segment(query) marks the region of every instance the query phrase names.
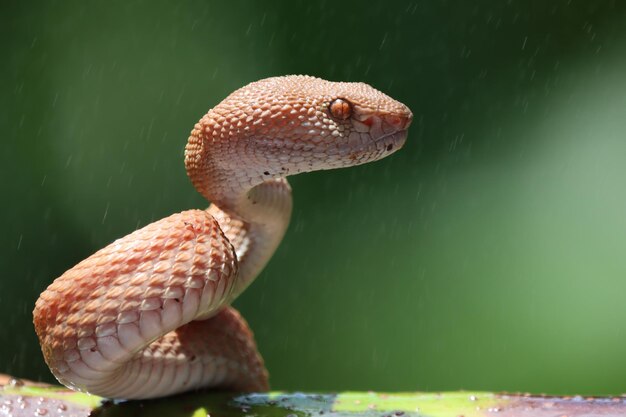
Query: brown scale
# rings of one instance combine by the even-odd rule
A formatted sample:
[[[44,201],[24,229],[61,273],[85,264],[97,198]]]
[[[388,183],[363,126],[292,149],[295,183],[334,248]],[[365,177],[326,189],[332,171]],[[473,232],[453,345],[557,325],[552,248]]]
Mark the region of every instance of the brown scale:
[[[191,210],[169,216],[121,238],[62,274],[41,295],[33,311],[35,328],[46,361],[55,377],[68,387],[112,398],[148,398],[168,395],[200,387],[225,387],[240,390],[268,390],[268,376],[249,327],[229,303],[253,281],[278,246],[288,225],[292,207],[291,189],[284,177],[302,172],[351,166],[377,160],[398,150],[404,143],[412,115],[407,107],[365,84],[331,82],[307,76],[287,76],[261,80],[237,90],[210,111],[193,127],[185,152],[185,164],[192,183],[205,198],[213,203],[207,210]]]

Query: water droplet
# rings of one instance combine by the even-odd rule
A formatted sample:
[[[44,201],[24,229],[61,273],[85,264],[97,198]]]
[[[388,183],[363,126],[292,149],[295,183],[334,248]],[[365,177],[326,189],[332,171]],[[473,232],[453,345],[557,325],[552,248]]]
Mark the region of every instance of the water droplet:
[[[23,396],[18,396],[17,398],[17,402],[19,405],[20,409],[25,409],[28,405],[27,401],[25,400]]]
[[[35,410],[35,414],[39,416],[43,416],[47,414],[48,412],[49,411],[45,408],[38,408]]]
[[[59,413],[66,411],[67,411],[67,406],[65,404],[61,403],[62,404],[59,404],[57,409]]]
[[[11,378],[9,381],[8,385],[13,388],[20,387],[24,386],[24,382],[22,380],[15,378]]]
[[[471,395],[469,398],[470,401],[476,401],[477,399],[478,398],[474,395]]]

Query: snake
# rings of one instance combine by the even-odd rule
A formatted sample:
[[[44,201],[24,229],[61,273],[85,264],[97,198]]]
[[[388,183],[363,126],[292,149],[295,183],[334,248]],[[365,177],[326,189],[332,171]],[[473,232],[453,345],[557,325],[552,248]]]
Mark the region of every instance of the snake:
[[[268,391],[269,376],[249,325],[231,304],[261,272],[285,235],[292,212],[292,192],[286,176],[307,172],[355,166],[386,157],[404,146],[413,115],[407,106],[367,84],[356,82],[335,82],[300,74],[265,78],[238,89],[206,113],[192,129],[184,153],[185,168],[194,187],[210,204],[207,208],[182,211],[152,223],[109,244],[58,277],[38,296],[33,313],[33,321],[45,362],[57,380],[71,389],[113,399],[145,399],[167,396],[191,390],[216,388],[243,392]]]

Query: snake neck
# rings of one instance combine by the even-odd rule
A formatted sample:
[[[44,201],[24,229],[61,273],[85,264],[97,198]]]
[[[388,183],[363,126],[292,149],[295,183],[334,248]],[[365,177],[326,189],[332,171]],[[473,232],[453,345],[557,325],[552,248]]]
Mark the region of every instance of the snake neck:
[[[235,141],[239,146],[225,146],[205,130],[195,128],[191,135],[185,151],[187,172],[195,188],[212,204],[207,211],[218,221],[223,232],[233,245],[237,256],[239,269],[237,281],[230,296],[231,301],[239,295],[258,275],[274,253],[285,233],[290,219],[292,208],[291,189],[285,177],[268,175],[267,167],[263,167],[253,158],[246,155],[243,144],[245,140]]]
[[[265,182],[245,192],[239,199],[241,205],[231,206],[223,206],[213,203],[207,211],[218,221],[223,232],[235,249],[239,267],[237,279],[230,296],[230,302],[234,299],[249,286],[265,266],[279,245],[287,229],[291,213],[292,205],[291,189],[285,179]],[[259,210],[248,220],[238,214],[253,210]]]

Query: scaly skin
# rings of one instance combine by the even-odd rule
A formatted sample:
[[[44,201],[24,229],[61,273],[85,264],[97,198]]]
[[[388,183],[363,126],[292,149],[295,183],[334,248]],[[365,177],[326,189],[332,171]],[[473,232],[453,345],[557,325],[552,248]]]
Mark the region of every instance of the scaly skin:
[[[210,111],[194,126],[185,151],[185,164],[192,183],[205,198],[213,203],[207,210],[189,210],[161,219],[110,244],[63,274],[42,293],[34,309],[34,324],[46,362],[57,379],[68,387],[106,397],[134,399],[160,397],[202,387],[219,387],[247,391],[268,390],[268,376],[248,325],[230,305],[261,271],[279,244],[288,225],[292,206],[291,189],[284,177],[303,172],[352,166],[383,158],[402,147],[413,115],[407,107],[363,83],[338,83],[305,76],[287,76],[261,80],[237,90]]]

